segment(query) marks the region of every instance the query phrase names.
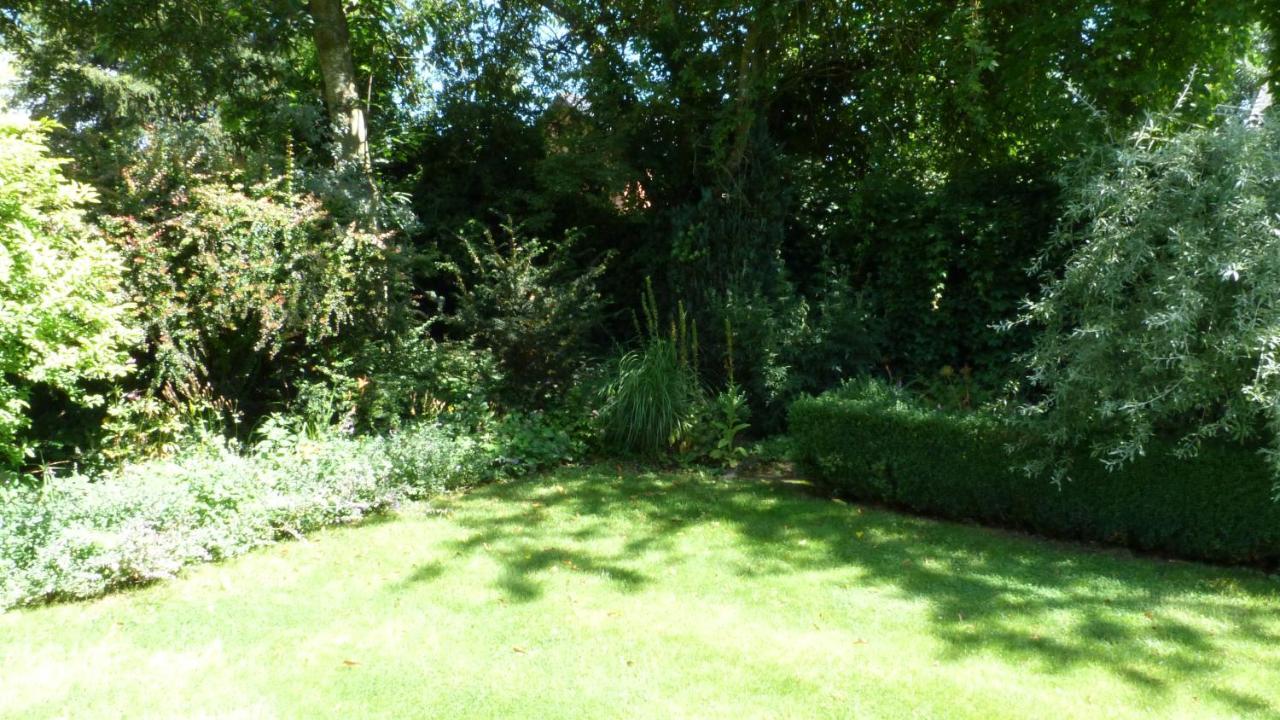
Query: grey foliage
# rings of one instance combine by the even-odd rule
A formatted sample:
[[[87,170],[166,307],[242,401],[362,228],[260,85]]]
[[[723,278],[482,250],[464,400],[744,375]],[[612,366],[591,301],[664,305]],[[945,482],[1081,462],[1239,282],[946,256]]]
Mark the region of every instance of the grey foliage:
[[[1233,120],[1210,127],[1164,127],[1151,122],[1124,142],[1098,149],[1065,175],[1066,211],[1055,238],[1035,269],[1044,273],[1043,291],[1028,302],[1019,320],[1042,330],[1026,360],[1041,399],[1027,409],[1046,422],[1051,438],[1060,446],[1086,441],[1105,463],[1123,463],[1141,455],[1154,435],[1175,435],[1180,453],[1193,454],[1202,440],[1215,436],[1242,440],[1265,435],[1274,447],[1280,424],[1280,135],[1273,124],[1254,127]]]

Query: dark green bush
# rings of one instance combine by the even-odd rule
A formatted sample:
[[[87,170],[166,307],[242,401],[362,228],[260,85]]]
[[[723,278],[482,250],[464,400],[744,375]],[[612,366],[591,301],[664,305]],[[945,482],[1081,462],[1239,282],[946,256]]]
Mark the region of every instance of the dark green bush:
[[[440,263],[438,268],[452,277],[456,285],[456,311],[447,321],[475,344],[492,352],[503,374],[502,393],[510,405],[546,408],[563,395],[582,363],[587,338],[601,321],[602,299],[594,284],[604,270],[603,262],[579,266],[571,256],[577,237],[568,233],[563,240],[550,242],[527,236],[519,225],[509,222],[501,226],[501,238],[479,223],[472,223],[456,236],[460,247],[456,257]]]
[[[477,428],[492,414],[493,397],[502,376],[493,353],[464,342],[443,342],[432,339],[429,326],[423,325],[410,331],[366,344],[344,371],[353,396],[358,429],[362,431],[394,429],[419,419],[442,418],[450,423]]]
[[[789,409],[795,459],[812,480],[855,498],[886,503],[918,512],[952,519],[973,520],[1060,538],[1095,541],[1207,561],[1272,565],[1280,560],[1280,505],[1273,500],[1273,480],[1267,462],[1254,449],[1228,444],[1206,444],[1195,458],[1176,458],[1172,443],[1150,446],[1146,455],[1113,472],[1083,453],[1073,461],[1070,477],[1059,485],[1016,469],[1047,447],[1025,429],[992,414],[932,411],[881,385],[867,384],[799,400]]]
[[[592,429],[589,418],[585,414],[564,410],[550,412],[538,411],[510,413],[496,420],[490,430],[499,468],[507,475],[523,475],[577,461],[586,454]]]

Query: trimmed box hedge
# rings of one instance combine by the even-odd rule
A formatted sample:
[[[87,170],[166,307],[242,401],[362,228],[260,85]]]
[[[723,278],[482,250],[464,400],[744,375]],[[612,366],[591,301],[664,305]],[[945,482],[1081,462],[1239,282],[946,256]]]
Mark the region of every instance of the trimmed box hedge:
[[[796,462],[809,479],[855,499],[873,501],[945,518],[976,521],[1064,539],[1093,541],[1205,561],[1275,566],[1280,559],[1280,504],[1273,499],[1273,480],[1268,463],[1256,450],[1236,445],[1206,445],[1197,457],[1180,460],[1165,448],[1153,447],[1144,458],[1113,472],[1086,456],[1074,461],[1070,479],[1057,486],[1044,477],[1031,477],[1017,468],[1021,460],[1007,449],[1020,443],[1028,453],[1039,452],[1023,431],[995,416],[974,413],[960,414],[925,409],[883,387],[868,386],[855,393],[846,389],[815,398],[804,398],[791,405],[789,420]]]

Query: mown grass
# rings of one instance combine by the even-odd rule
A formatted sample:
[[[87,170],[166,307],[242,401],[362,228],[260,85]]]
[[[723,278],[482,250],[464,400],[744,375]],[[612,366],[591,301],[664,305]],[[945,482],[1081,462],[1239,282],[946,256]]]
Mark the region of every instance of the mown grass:
[[[57,605],[0,615],[0,715],[7,717],[242,717],[657,718],[972,717],[1270,717],[1280,712],[1280,582],[1257,573],[1128,556],[900,515],[816,498],[787,483],[679,474],[634,474],[604,467],[491,486],[356,528],[327,531],[303,543],[282,544],[227,563],[196,568],[176,581],[87,603]]]

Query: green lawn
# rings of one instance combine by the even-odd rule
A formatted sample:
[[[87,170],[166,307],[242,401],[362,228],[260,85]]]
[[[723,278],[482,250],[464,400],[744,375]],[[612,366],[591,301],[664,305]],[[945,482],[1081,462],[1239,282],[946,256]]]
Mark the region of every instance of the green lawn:
[[[792,484],[683,475],[631,475],[602,468],[491,486],[357,528],[336,530],[188,572],[180,580],[95,601],[0,614],[0,717],[678,718],[957,717],[1264,717],[1280,711],[1280,582],[1255,573],[1130,557],[810,498]]]

